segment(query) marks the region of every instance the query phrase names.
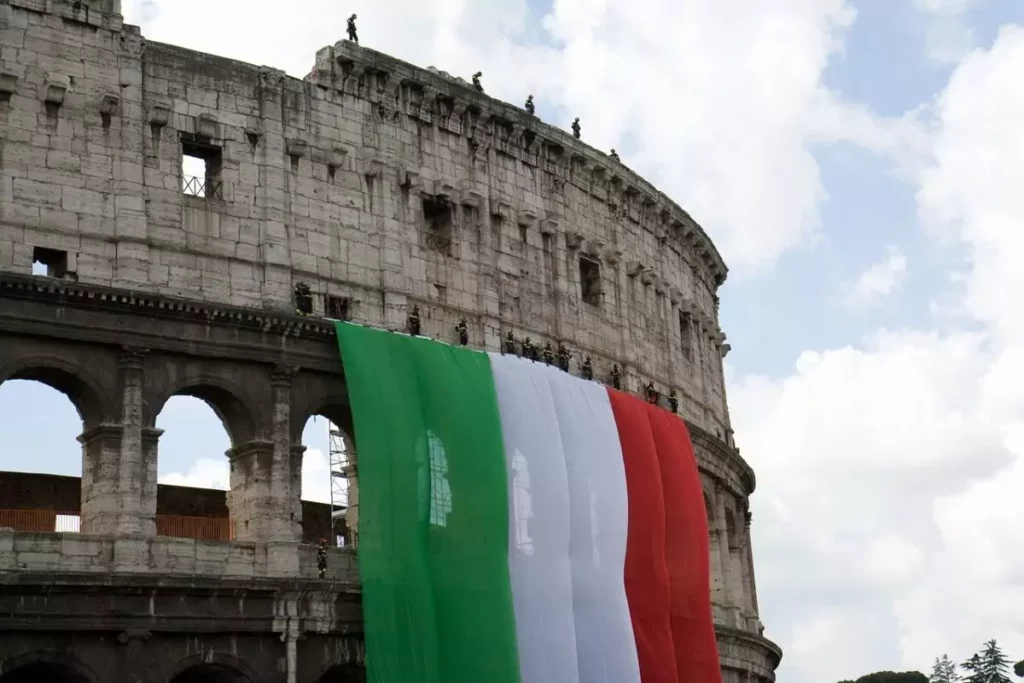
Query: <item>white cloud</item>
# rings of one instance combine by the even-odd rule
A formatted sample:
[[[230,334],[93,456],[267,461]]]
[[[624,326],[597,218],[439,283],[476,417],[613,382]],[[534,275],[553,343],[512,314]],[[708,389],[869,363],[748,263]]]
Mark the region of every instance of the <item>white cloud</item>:
[[[220,489],[225,490],[229,489],[229,465],[226,457],[218,459],[209,459],[203,458],[195,460],[190,466],[187,472],[183,473],[172,472],[161,476],[159,482],[164,484],[200,488]]]
[[[848,308],[860,310],[878,305],[888,296],[898,291],[902,286],[907,273],[907,261],[906,257],[899,248],[891,246],[887,249],[886,259],[871,266],[861,273],[853,284],[845,299],[845,303]]]
[[[977,39],[974,31],[963,15],[974,6],[979,5],[979,0],[915,0],[915,6],[925,14],[924,21],[927,53],[930,58],[942,64],[956,64],[971,50],[976,46]]]
[[[316,502],[329,503],[331,499],[331,481],[328,457],[318,449],[308,448],[303,457],[302,484],[302,499]]]
[[[1024,29],[1008,26],[990,49],[973,51],[962,60],[935,106],[930,155],[917,177],[921,221],[928,234],[963,253],[963,269],[951,277],[946,299],[958,317],[942,316],[937,331],[882,331],[854,347],[802,354],[792,375],[777,381],[753,377],[736,379],[729,394],[738,439],[759,476],[759,492],[753,499],[758,578],[767,624],[784,627],[772,634],[788,646],[787,677],[798,681],[850,679],[872,670],[913,668],[926,671],[932,659],[944,652],[960,662],[989,638],[996,637],[1013,660],[1024,656],[1024,392],[1024,313],[1014,297],[1024,286],[1020,257],[1024,252],[1024,164],[1024,133],[1018,123],[1024,115],[1024,94],[1013,85],[1024,71]],[[870,633],[856,633],[858,625],[869,625]]]

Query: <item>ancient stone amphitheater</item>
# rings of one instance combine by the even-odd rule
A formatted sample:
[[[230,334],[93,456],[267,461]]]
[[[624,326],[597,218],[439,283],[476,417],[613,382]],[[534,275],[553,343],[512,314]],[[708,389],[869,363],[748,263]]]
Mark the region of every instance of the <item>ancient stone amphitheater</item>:
[[[331,548],[327,578],[317,578],[313,524],[300,499],[303,425],[320,414],[351,434],[345,383],[330,317],[406,330],[416,310],[424,334],[453,342],[463,319],[470,347],[498,350],[507,336],[568,347],[575,375],[589,355],[595,379],[609,382],[616,364],[623,389],[640,393],[651,383],[665,406],[673,395],[695,438],[711,530],[712,596],[725,682],[772,681],[782,651],[763,636],[756,595],[748,503],[756,480],[734,445],[723,384],[722,359],[729,348],[718,324],[718,296],[727,268],[706,234],[685,211],[619,161],[516,107],[488,97],[463,80],[343,41],[319,51],[307,78],[144,40],[138,27],[123,24],[119,0],[1,0],[0,13],[0,380],[35,379],[66,393],[83,418],[81,493],[60,504],[46,487],[0,488],[0,535],[0,682],[75,681],[306,683],[358,680],[363,676],[358,577],[351,548]],[[230,490],[222,504],[231,532],[222,540],[170,519],[157,495],[158,413],[175,394],[199,397],[215,409],[230,436]],[[353,457],[345,538],[358,543],[357,458]],[[57,533],[54,514],[79,515],[79,533]]]

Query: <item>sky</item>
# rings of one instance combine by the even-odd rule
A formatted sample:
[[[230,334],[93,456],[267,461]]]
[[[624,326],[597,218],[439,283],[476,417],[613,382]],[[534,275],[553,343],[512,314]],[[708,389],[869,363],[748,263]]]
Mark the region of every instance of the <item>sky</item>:
[[[1024,658],[1024,377],[1024,310],[1015,298],[1024,290],[1024,124],[1024,2],[1009,0],[366,0],[293,0],[286,14],[271,0],[124,0],[125,21],[143,25],[145,37],[283,69],[300,78],[311,68],[316,50],[344,37],[346,16],[358,12],[361,43],[422,66],[431,65],[465,78],[480,69],[488,93],[516,104],[533,92],[540,117],[564,128],[579,115],[585,140],[601,149],[616,148],[624,161],[686,207],[714,239],[731,270],[722,292],[721,322],[733,349],[726,362],[729,402],[738,444],[759,478],[752,500],[754,556],[762,621],[786,653],[778,675],[786,683],[828,683],[879,670],[928,669],[943,652],[961,662],[990,638],[998,639],[1012,661]],[[0,468],[80,475],[79,419],[67,398],[41,385],[14,381],[0,386],[0,427],[5,438]],[[161,413],[160,476],[162,482],[227,487],[226,434],[211,410],[196,399],[174,397]],[[307,424],[304,497],[327,499],[326,422]]]

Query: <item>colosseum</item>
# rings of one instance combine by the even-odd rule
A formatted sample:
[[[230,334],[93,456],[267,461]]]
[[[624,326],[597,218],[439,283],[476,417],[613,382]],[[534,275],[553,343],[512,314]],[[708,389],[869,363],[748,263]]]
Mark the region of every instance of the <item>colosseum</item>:
[[[364,680],[360,589],[353,547],[358,543],[358,460],[333,320],[350,320],[390,330],[407,330],[414,317],[426,336],[453,342],[463,319],[469,347],[499,351],[507,336],[568,347],[576,375],[589,355],[594,378],[638,394],[652,384],[664,406],[671,399],[689,425],[701,472],[710,531],[712,604],[725,683],[774,681],[782,651],[763,635],[756,592],[748,504],[756,479],[733,443],[721,362],[729,348],[718,322],[718,290],[728,272],[714,245],[689,214],[614,157],[444,71],[419,68],[346,40],[319,50],[307,77],[144,40],[139,27],[124,24],[119,0],[1,0],[0,10],[0,378],[40,381],[69,396],[81,416],[81,481],[6,473],[0,476],[0,670],[0,682],[305,683]],[[155,418],[170,397],[196,396],[214,409],[230,437],[230,490],[226,493],[157,485],[160,436]],[[315,541],[331,523],[330,509],[301,502],[302,428],[312,415],[324,416],[347,436],[350,498],[339,547],[330,547],[327,576],[318,577]],[[228,534],[202,532],[203,525],[171,523],[185,518],[227,523]],[[79,532],[57,532],[57,515],[78,516]]]

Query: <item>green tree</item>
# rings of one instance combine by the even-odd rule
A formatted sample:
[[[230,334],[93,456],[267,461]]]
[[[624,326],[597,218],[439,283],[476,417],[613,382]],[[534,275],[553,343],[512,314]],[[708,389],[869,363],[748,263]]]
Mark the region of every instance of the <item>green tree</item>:
[[[943,654],[941,658],[936,658],[931,675],[929,679],[929,683],[958,683],[961,679],[957,669],[957,665],[951,661],[947,654]]]
[[[1009,663],[999,647],[995,639],[985,643],[981,652],[975,654],[961,666],[970,673],[965,679],[965,683],[1011,683],[1008,674]]]
[[[928,678],[922,673],[915,671],[902,672],[882,671],[868,674],[859,678],[855,681],[843,681],[839,683],[928,683]]]
[[[1024,678],[1024,660],[1021,660],[1014,665],[1014,671],[1015,675],[1019,677]]]

